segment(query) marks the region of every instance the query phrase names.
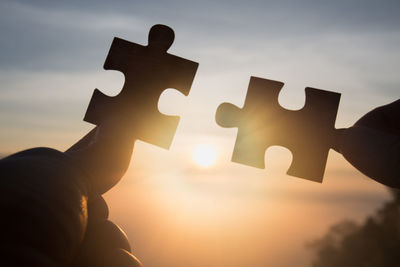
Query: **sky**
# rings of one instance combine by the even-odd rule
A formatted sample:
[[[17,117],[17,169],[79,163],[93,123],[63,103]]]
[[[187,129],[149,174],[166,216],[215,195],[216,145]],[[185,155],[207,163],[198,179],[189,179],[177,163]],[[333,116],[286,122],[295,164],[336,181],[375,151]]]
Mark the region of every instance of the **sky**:
[[[368,111],[399,98],[400,40],[400,3],[396,1],[185,1],[35,1],[1,0],[0,6],[0,155],[7,155],[28,148],[42,146],[65,150],[94,126],[82,120],[94,88],[110,96],[118,94],[124,82],[122,73],[103,69],[103,64],[114,36],[145,45],[149,28],[155,24],[166,24],[175,30],[175,39],[169,53],[200,63],[189,95],[185,97],[170,88],[161,95],[158,105],[160,112],[169,115],[178,115],[182,118],[169,151],[137,140],[129,170],[120,183],[105,195],[110,207],[110,217],[128,233],[135,255],[147,266],[246,266],[303,267],[310,265],[312,254],[306,247],[307,243],[323,235],[333,223],[346,219],[360,222],[388,198],[387,189],[359,173],[337,153],[331,150],[323,183],[319,184],[286,175],[291,159],[290,151],[281,147],[271,147],[266,153],[266,169],[262,170],[230,162],[237,130],[219,127],[215,122],[215,111],[220,103],[227,102],[243,106],[250,75],[285,82],[278,101],[284,108],[297,110],[303,107],[305,99],[304,88],[308,86],[342,93],[336,124],[336,128],[349,127]],[[193,162],[193,150],[200,144],[210,145],[217,150],[217,161],[206,169]]]

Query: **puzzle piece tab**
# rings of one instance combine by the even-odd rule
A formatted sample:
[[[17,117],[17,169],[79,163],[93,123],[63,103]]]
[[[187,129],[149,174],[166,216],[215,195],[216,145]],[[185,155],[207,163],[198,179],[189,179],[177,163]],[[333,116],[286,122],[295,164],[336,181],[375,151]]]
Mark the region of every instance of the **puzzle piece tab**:
[[[216,115],[216,122],[223,127],[238,127],[238,132],[235,147],[233,152],[232,161],[264,169],[264,160],[265,152],[268,147],[276,145],[286,147],[292,152],[293,160],[287,174],[318,182],[322,182],[329,149],[333,143],[335,121],[341,94],[307,87],[305,91],[306,95],[306,104],[301,110],[293,111],[282,108],[278,102],[278,96],[284,84],[280,82],[256,77],[251,77],[245,103],[241,109],[229,103],[224,103],[219,106]]]
[[[144,46],[118,38],[114,38],[104,65],[104,69],[121,71],[125,76],[125,83],[120,93],[114,97],[107,96],[95,89],[84,118],[85,121],[99,125],[105,120],[118,120],[121,124],[126,125],[128,131],[132,132],[134,138],[165,148],[169,148],[176,130],[179,120],[179,116],[169,116],[161,114],[157,107],[158,100],[162,92],[168,88],[173,88],[187,96],[198,67],[198,63],[166,53],[174,40],[174,31],[166,25],[155,25],[149,30],[148,45]]]

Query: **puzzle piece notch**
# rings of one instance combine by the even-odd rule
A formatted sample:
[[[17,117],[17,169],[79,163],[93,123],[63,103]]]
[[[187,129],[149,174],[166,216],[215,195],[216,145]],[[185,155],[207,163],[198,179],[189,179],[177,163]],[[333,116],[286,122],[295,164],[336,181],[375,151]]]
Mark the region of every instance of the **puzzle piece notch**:
[[[99,125],[105,120],[116,120],[120,123],[126,125],[127,131],[131,131],[134,138],[165,148],[169,148],[179,122],[179,116],[168,116],[160,113],[156,105],[162,92],[168,88],[175,88],[187,97],[199,63],[166,53],[174,40],[174,31],[166,25],[155,25],[149,30],[148,45],[144,46],[115,37],[112,43],[104,65],[104,69],[121,71],[125,77],[125,82],[121,91],[116,97],[109,97],[96,88],[83,119],[88,122]]]
[[[232,157],[232,161],[260,168],[265,168],[264,160],[265,152],[268,147],[276,145],[287,147],[292,153],[293,159],[287,174],[315,181],[321,182],[324,174],[328,152],[333,142],[335,121],[340,98],[340,94],[308,87],[305,89],[306,97],[305,107],[297,111],[287,110],[279,105],[278,96],[284,84],[280,82],[255,77],[251,77],[246,99],[243,108],[239,108],[229,103],[224,103],[219,106],[216,113],[216,122],[223,127],[238,127],[238,133]]]

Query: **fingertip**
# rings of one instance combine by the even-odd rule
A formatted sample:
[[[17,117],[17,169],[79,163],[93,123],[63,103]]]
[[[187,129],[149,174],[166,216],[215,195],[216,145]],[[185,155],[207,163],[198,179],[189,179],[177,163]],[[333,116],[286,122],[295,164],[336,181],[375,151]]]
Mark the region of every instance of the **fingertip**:
[[[103,220],[107,219],[109,214],[109,210],[106,202],[102,196],[97,194],[96,195],[90,198],[89,197],[88,208],[88,214],[89,220],[95,219],[96,220]]]
[[[116,249],[120,249],[131,252],[131,247],[129,243],[128,239],[126,235],[121,228],[112,222],[108,220],[94,220],[88,225],[85,238],[77,255],[75,261],[77,266],[102,266],[101,264],[103,261],[103,255],[107,255],[111,251]],[[125,266],[123,265],[110,265],[113,266]]]
[[[87,232],[87,236],[91,243],[91,247],[97,251],[104,251],[110,248],[121,248],[131,252],[131,247],[129,243],[128,238],[124,231],[114,223],[108,220],[103,220],[105,221],[100,221],[95,224],[90,225]]]
[[[333,148],[336,152],[341,153],[341,149],[343,141],[344,136],[347,129],[345,128],[341,128],[339,129],[335,129],[334,132],[334,136],[332,146],[332,150]]]

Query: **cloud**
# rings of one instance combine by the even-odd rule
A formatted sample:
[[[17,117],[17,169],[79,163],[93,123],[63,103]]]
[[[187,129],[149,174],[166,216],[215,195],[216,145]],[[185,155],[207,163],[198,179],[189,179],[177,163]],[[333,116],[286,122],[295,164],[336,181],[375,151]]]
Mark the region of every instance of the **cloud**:
[[[225,131],[214,125],[214,113],[217,106],[225,101],[242,106],[251,75],[283,81],[285,85],[279,99],[282,106],[295,109],[304,104],[304,87],[308,86],[342,92],[343,96],[338,117],[338,126],[348,126],[371,108],[399,97],[396,89],[400,83],[397,71],[400,67],[400,40],[398,32],[399,17],[397,13],[400,4],[395,1],[337,1],[333,2],[307,1],[253,1],[245,3],[241,1],[164,1],[1,1],[0,6],[0,80],[1,84],[0,101],[3,121],[10,127],[16,127],[15,121],[20,121],[20,126],[33,124],[29,118],[55,122],[60,126],[65,121],[65,127],[72,127],[72,121],[81,118],[93,88],[98,87],[103,91],[111,71],[103,72],[102,67],[113,36],[117,36],[140,43],[146,43],[148,29],[155,23],[166,23],[176,30],[176,40],[171,49],[171,53],[200,62],[200,66],[186,105],[180,110],[181,122],[186,135],[192,135],[199,132],[215,134],[215,136],[227,135]],[[117,93],[122,84],[114,81],[107,84]]]
[[[24,69],[37,71],[44,70],[74,71],[85,69],[93,65],[102,65],[108,47],[116,33],[121,32],[129,33],[147,31],[142,21],[132,16],[125,16],[121,14],[110,13],[104,9],[102,13],[65,9],[53,9],[8,2],[0,4],[0,19],[2,35],[0,46],[1,51],[0,58],[0,69],[7,70],[19,70]]]
[[[246,49],[273,45],[285,48],[288,44],[292,46],[311,45],[316,40],[315,36],[327,36],[338,33],[352,35],[356,35],[374,32],[390,32],[397,31],[400,20],[398,13],[400,4],[395,1],[387,1],[383,4],[375,1],[339,1],[332,2],[308,1],[254,1],[247,3],[240,1],[180,1],[158,2],[127,1],[118,1],[3,1],[0,5],[0,21],[2,35],[0,45],[1,52],[0,69],[66,70],[86,69],[101,64],[113,36],[117,35],[131,40],[133,35],[143,39],[134,41],[146,43],[147,28],[156,23],[165,23],[171,25],[178,32],[176,50],[184,49],[194,54],[204,51],[216,53],[225,49],[240,49],[241,53],[235,53],[236,57],[244,57]]]

